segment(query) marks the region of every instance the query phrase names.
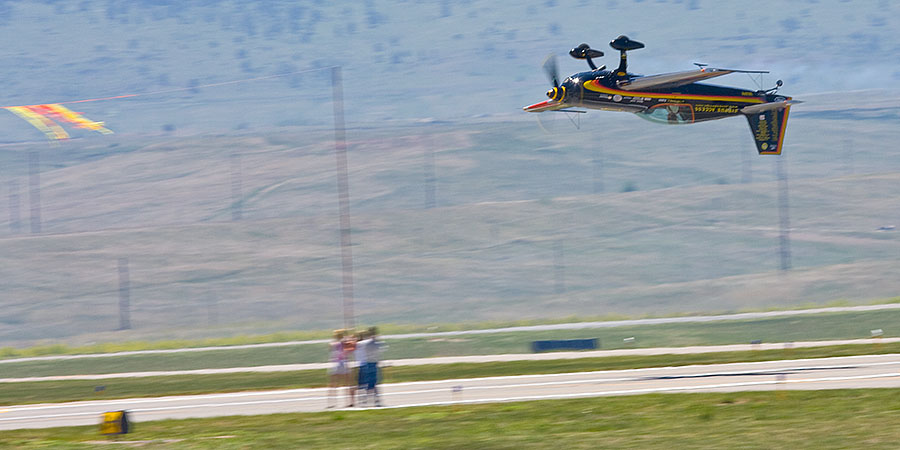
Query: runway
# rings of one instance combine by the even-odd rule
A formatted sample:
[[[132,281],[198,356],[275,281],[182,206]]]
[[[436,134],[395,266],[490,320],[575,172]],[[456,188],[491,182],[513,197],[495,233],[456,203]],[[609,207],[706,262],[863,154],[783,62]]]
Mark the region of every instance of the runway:
[[[417,406],[463,404],[664,393],[754,391],[798,389],[900,388],[900,354],[740,363],[538,375],[512,376],[383,384],[382,401],[386,408],[401,408]],[[328,404],[327,388],[253,392],[93,401],[56,404],[9,406],[0,408],[0,429],[38,428],[98,424],[102,412],[127,409],[133,422],[142,422],[165,419],[325,411]]]

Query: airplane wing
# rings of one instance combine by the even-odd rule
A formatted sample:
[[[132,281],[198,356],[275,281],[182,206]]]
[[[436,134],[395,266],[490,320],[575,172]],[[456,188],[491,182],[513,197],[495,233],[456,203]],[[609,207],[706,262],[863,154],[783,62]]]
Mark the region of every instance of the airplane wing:
[[[620,89],[631,91],[638,90],[647,90],[669,88],[680,86],[707,79],[738,72],[743,73],[768,73],[760,71],[749,71],[729,69],[705,68],[703,69],[663,74],[632,78],[619,84]]]

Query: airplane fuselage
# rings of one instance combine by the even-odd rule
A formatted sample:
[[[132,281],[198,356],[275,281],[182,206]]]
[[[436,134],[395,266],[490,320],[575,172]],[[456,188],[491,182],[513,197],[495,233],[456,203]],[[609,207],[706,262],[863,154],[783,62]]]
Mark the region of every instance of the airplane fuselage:
[[[741,109],[746,106],[786,100],[786,97],[743,89],[697,83],[693,83],[666,89],[626,90],[619,87],[620,83],[631,78],[616,77],[614,73],[607,71],[589,71],[575,74],[565,79],[561,84],[555,100],[568,106],[604,110],[632,112],[648,120],[669,124],[687,124],[741,115]]]

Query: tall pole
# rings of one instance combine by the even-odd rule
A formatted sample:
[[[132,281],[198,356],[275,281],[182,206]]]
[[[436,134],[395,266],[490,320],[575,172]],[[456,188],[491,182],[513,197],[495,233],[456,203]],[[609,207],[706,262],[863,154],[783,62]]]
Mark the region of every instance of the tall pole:
[[[791,267],[791,256],[789,232],[790,228],[789,211],[789,203],[788,180],[786,171],[783,160],[784,155],[775,156],[776,174],[778,181],[778,206],[780,222],[779,242],[780,246],[779,252],[780,256],[780,271],[788,271]]]
[[[436,205],[436,190],[435,185],[436,181],[435,168],[435,160],[434,151],[430,141],[424,150],[424,170],[425,192],[425,209],[433,209]]]
[[[31,234],[37,234],[41,233],[41,208],[40,185],[40,155],[36,150],[28,153],[29,184],[30,220]]]
[[[350,209],[349,204],[349,180],[345,124],[344,119],[341,67],[335,66],[332,70],[334,124],[335,132],[335,150],[337,169],[340,225],[340,240],[342,271],[342,284],[344,327],[350,329],[355,328],[355,322],[353,308],[353,264],[351,242]]]
[[[120,321],[119,330],[126,330],[131,329],[130,316],[130,287],[129,262],[127,257],[118,257],[118,264],[119,286],[119,315]]]
[[[238,153],[232,153],[230,157],[231,175],[231,205],[232,221],[240,221],[242,217],[242,178],[241,155]]]

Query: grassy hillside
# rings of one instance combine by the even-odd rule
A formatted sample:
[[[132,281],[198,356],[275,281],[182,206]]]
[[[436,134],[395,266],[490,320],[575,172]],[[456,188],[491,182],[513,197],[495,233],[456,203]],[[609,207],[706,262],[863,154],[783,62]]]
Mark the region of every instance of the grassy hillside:
[[[792,120],[785,158],[790,181],[792,271],[778,272],[778,217],[774,159],[752,156],[745,124],[736,119],[688,127],[658,127],[618,114],[593,114],[580,130],[565,127],[547,134],[532,122],[491,122],[349,130],[356,308],[362,323],[456,322],[589,315],[724,311],[845,299],[858,300],[897,296],[898,234],[879,229],[897,223],[900,156],[890,150],[898,132],[891,120],[817,119],[813,110]],[[0,340],[13,346],[42,339],[90,340],[198,337],[299,328],[327,328],[340,325],[340,270],[333,146],[325,129],[201,137],[155,137],[73,141],[51,150],[22,145],[3,148],[4,170],[19,186],[19,223],[0,219],[0,279],[5,280]],[[37,150],[41,158],[42,234],[30,234],[25,154]],[[118,332],[118,260],[129,258],[133,331]],[[853,160],[832,145],[853,128]]]

